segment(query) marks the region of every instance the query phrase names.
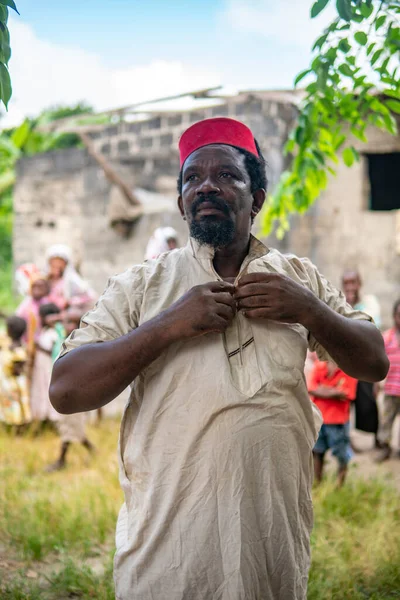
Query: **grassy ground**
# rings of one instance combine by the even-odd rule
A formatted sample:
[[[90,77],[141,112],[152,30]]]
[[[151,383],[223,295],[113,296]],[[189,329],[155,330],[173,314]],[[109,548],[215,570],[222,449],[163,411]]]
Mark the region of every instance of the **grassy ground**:
[[[118,421],[106,420],[98,426],[89,428],[89,435],[98,448],[97,456],[90,460],[82,447],[72,449],[68,470],[50,476],[43,473],[44,467],[56,457],[59,442],[55,434],[49,431],[39,437],[13,437],[0,430],[0,599],[5,600],[62,600],[70,598],[113,600],[112,569],[113,539],[116,516],[122,500],[117,477],[116,445],[118,429]],[[315,514],[315,527],[313,535],[313,560],[309,588],[308,600],[391,600],[400,597],[400,507],[398,491],[383,479],[365,481],[353,472],[344,490],[336,491],[331,480],[314,492]]]

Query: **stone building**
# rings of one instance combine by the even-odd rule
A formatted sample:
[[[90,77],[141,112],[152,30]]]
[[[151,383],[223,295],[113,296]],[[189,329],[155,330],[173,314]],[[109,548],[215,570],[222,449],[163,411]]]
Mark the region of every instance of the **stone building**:
[[[110,224],[110,213],[120,191],[109,183],[99,165],[82,149],[73,149],[26,158],[19,162],[15,191],[14,258],[16,265],[33,261],[42,266],[46,247],[55,242],[70,244],[83,274],[100,294],[108,277],[143,259],[144,250],[152,231],[160,225],[171,225],[179,232],[182,244],[186,242],[186,229],[176,209],[176,179],[178,172],[177,142],[184,129],[197,120],[213,116],[230,116],[243,121],[251,127],[259,141],[268,163],[268,175],[272,188],[286,165],[282,150],[297,115],[298,94],[290,91],[254,91],[227,98],[216,105],[178,112],[160,110],[135,121],[106,126],[89,135],[94,146],[135,192],[142,204],[143,214],[133,226],[129,236],[123,238]],[[369,144],[360,144],[361,161],[350,169],[341,165],[323,196],[308,214],[292,219],[292,229],[281,243],[272,236],[266,241],[272,246],[280,245],[283,250],[310,256],[318,266],[334,283],[339,284],[342,268],[349,266],[360,268],[367,291],[380,297],[384,311],[384,323],[389,323],[392,302],[400,295],[399,241],[397,211],[400,207],[398,176],[400,169],[400,139],[372,128],[368,134]]]

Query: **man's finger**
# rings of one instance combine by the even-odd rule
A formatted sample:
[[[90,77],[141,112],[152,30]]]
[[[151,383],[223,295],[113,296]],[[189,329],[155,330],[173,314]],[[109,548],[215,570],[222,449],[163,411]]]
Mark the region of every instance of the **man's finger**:
[[[244,285],[240,287],[235,290],[234,296],[236,300],[247,297],[260,295],[268,293],[268,289],[269,283],[265,282],[259,282],[257,283],[249,283]]]
[[[253,295],[255,296],[250,296],[242,299],[238,301],[237,306],[239,310],[250,308],[268,308],[269,297],[266,295]]]
[[[215,292],[212,297],[218,303],[230,306],[234,308],[236,307],[236,301],[231,293],[227,292]]]
[[[206,284],[210,290],[210,291],[215,292],[228,292],[232,294],[233,294],[235,288],[233,284],[225,281],[213,281]]]
[[[245,317],[250,318],[262,318],[266,319],[271,318],[269,315],[269,309],[267,308],[254,308],[252,309],[247,309],[244,313]]]
[[[249,273],[241,277],[237,283],[237,287],[239,288],[245,285],[253,283],[261,283],[265,282],[266,283],[274,280],[283,278],[283,276],[277,273],[267,273],[256,272],[252,273]]]
[[[217,314],[223,318],[229,321],[233,319],[235,312],[235,311],[234,307],[226,305],[227,304],[219,304],[216,310],[217,310]]]

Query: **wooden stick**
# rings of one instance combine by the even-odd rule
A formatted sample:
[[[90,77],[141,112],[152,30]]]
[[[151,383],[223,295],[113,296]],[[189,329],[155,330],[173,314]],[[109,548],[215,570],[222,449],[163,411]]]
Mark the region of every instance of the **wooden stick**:
[[[112,167],[108,163],[105,157],[95,149],[95,147],[89,136],[85,133],[79,131],[79,135],[89,154],[92,156],[102,169],[109,181],[117,186],[130,204],[136,206],[141,206],[141,202],[129,187]]]

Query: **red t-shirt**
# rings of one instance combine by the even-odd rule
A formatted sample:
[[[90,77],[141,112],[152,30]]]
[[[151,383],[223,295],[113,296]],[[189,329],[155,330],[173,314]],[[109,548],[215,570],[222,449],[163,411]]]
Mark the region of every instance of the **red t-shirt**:
[[[349,421],[350,413],[350,401],[354,400],[356,396],[357,380],[347,375],[341,370],[338,367],[331,377],[328,376],[327,362],[315,361],[309,380],[309,391],[314,390],[321,386],[325,386],[336,389],[345,394],[346,399],[338,399],[322,398],[311,396],[314,402],[320,410],[322,414],[324,424],[344,424]]]

